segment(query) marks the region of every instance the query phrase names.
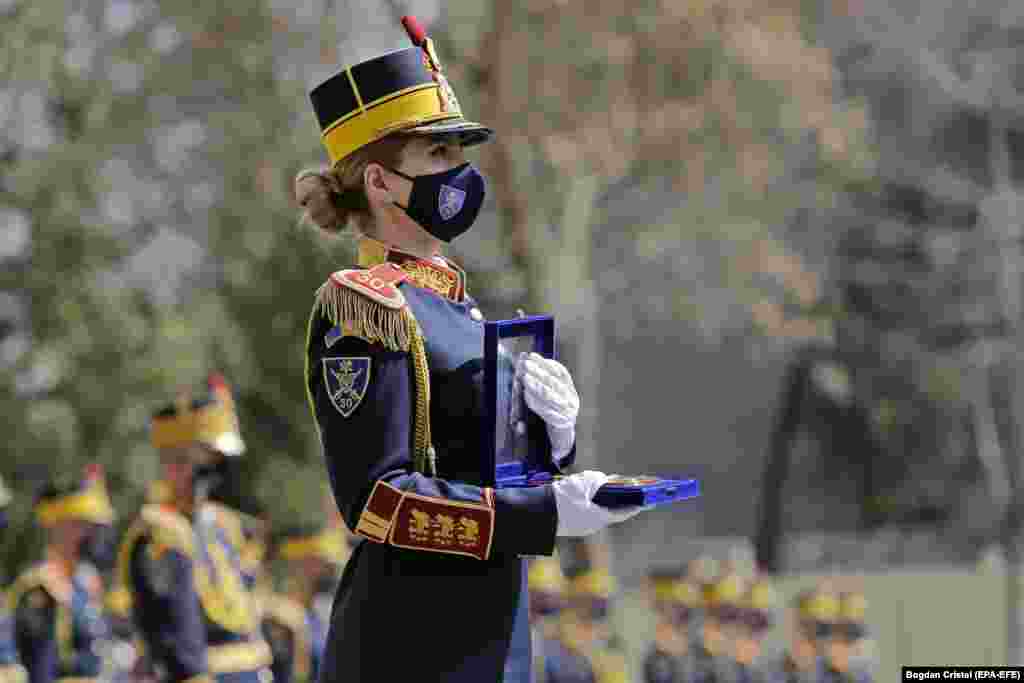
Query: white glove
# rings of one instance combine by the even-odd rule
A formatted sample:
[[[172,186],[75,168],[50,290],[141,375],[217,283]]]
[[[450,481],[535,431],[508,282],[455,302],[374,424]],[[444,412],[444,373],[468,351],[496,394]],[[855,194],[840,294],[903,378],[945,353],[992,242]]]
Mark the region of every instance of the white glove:
[[[588,536],[610,525],[624,521],[647,509],[640,506],[612,510],[593,503],[592,498],[609,479],[609,475],[596,471],[584,471],[557,480],[552,483],[558,515],[557,537],[573,537]]]
[[[521,386],[527,406],[545,422],[552,447],[552,456],[556,463],[569,454],[575,442],[575,426],[579,410],[579,398],[569,371],[558,361],[542,357],[538,353],[520,354],[516,362],[516,379]]]

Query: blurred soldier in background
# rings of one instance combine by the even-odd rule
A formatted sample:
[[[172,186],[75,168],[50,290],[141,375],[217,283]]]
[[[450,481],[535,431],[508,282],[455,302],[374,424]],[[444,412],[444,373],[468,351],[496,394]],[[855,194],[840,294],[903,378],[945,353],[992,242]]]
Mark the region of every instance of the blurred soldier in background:
[[[562,613],[567,605],[567,582],[558,557],[540,557],[529,560],[528,581],[533,664],[533,683],[546,683],[547,660],[559,649],[559,621]]]
[[[825,648],[826,652],[824,671],[824,683],[870,683],[871,675],[865,663],[857,658],[857,647],[864,639],[867,632],[865,617],[867,604],[863,594],[859,592],[848,592],[840,596],[835,623]]]
[[[787,615],[788,645],[780,659],[769,671],[769,678],[775,683],[814,683],[819,678],[818,634],[823,628],[818,619],[823,615],[814,609],[816,593],[812,591],[804,591],[794,598]]]
[[[702,592],[704,607],[703,621],[699,637],[693,651],[694,670],[693,683],[726,683],[732,681],[733,669],[730,655],[735,627],[740,616],[741,599],[743,595],[744,587],[741,577],[727,567],[719,577],[704,586]]]
[[[79,481],[55,480],[46,484],[37,498],[35,510],[37,520],[46,532],[44,560],[21,574],[10,589],[8,606],[15,616],[15,637],[19,656],[27,671],[30,683],[48,683],[57,679],[97,679],[103,674],[102,646],[111,635],[103,614],[101,585],[87,577],[97,577],[93,568],[91,574],[80,571],[82,562],[90,562],[96,567],[109,566],[109,548],[104,546],[109,536],[103,532],[111,527],[115,516],[107,493],[102,470],[97,466],[88,466]]]
[[[235,471],[224,462],[245,452],[233,404],[223,378],[212,374],[208,382],[209,395],[194,401],[185,396],[154,415],[151,424],[151,441],[159,453],[167,497],[162,504],[146,504],[126,535],[118,557],[118,581],[129,589],[134,620],[146,645],[148,661],[161,681],[206,680],[212,673],[220,683],[266,683],[270,677],[271,652],[259,632],[258,614],[241,562],[245,540],[241,518],[237,511],[208,500],[210,490],[236,486],[223,480]]]
[[[0,600],[0,683],[22,683],[25,679],[25,673],[18,661],[15,639],[13,615],[7,607],[7,600]],[[1,476],[0,479],[0,536],[1,538],[8,523],[7,509],[12,497],[5,485]],[[0,575],[0,588],[5,586],[4,577]]]
[[[776,600],[772,587],[766,579],[762,578],[753,581],[744,595],[740,608],[740,617],[737,625],[733,647],[733,657],[736,667],[735,680],[739,683],[764,683],[767,679],[767,664],[763,649],[765,636],[774,623],[774,611]]]
[[[262,618],[263,633],[273,652],[272,670],[275,683],[308,683],[317,679],[326,636],[327,624],[314,607],[315,595],[333,591],[341,568],[347,559],[349,553],[345,536],[337,526],[317,525],[288,529],[280,533],[275,543],[276,547],[275,558],[281,561],[285,579],[283,592],[270,595],[266,602]]]
[[[325,483],[321,502],[323,510],[323,515],[326,525],[337,531],[342,536],[346,550],[345,564],[346,564],[354,546],[362,539],[347,527],[334,500],[329,484]],[[325,582],[318,587],[318,591],[313,599],[313,609],[324,624],[330,624],[331,611],[337,584],[336,580],[329,588]]]
[[[589,681],[596,683],[625,683],[630,680],[622,642],[614,633],[610,619],[611,602],[617,590],[616,582],[605,566],[597,565],[570,579],[568,593],[568,607],[561,620],[558,652],[549,663],[549,682],[554,683]]]
[[[136,641],[136,631],[131,614],[131,595],[125,586],[115,585],[106,593],[104,601],[106,619],[111,631],[109,678],[114,683],[129,683],[136,680],[136,673],[140,664],[141,652]]]
[[[654,642],[645,656],[643,664],[643,683],[688,683],[693,675],[693,658],[690,649],[690,625],[694,620],[701,603],[700,589],[678,568],[652,570],[649,575],[648,588],[650,592],[656,621]]]

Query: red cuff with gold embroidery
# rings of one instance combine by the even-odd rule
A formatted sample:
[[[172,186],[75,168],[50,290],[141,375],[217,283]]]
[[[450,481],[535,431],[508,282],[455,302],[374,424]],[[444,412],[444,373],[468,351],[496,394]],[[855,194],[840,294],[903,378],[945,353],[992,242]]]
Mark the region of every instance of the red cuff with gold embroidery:
[[[484,560],[488,558],[494,531],[494,505],[492,489],[484,489],[485,503],[471,503],[404,492],[384,482],[378,481],[361,516],[356,531],[370,539],[379,542],[389,541],[396,547],[469,556]]]

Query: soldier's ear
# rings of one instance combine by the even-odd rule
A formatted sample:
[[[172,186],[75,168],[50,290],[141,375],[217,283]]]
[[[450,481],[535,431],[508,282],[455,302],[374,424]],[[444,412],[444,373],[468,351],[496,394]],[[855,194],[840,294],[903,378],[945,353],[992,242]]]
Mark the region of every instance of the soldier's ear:
[[[368,163],[364,171],[364,190],[368,200],[371,205],[388,204],[396,199],[392,194],[387,172],[380,164],[374,163]]]

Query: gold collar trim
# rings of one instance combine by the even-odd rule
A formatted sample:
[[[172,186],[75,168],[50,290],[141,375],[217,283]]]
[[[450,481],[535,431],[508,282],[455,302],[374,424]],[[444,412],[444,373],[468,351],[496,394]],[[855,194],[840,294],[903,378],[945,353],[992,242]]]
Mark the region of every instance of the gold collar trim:
[[[407,253],[370,238],[360,239],[358,261],[361,267],[369,268],[385,262],[391,262],[402,268],[407,274],[409,279],[415,286],[428,289],[454,302],[462,302],[465,298],[465,273],[455,262],[443,257],[445,265]]]

